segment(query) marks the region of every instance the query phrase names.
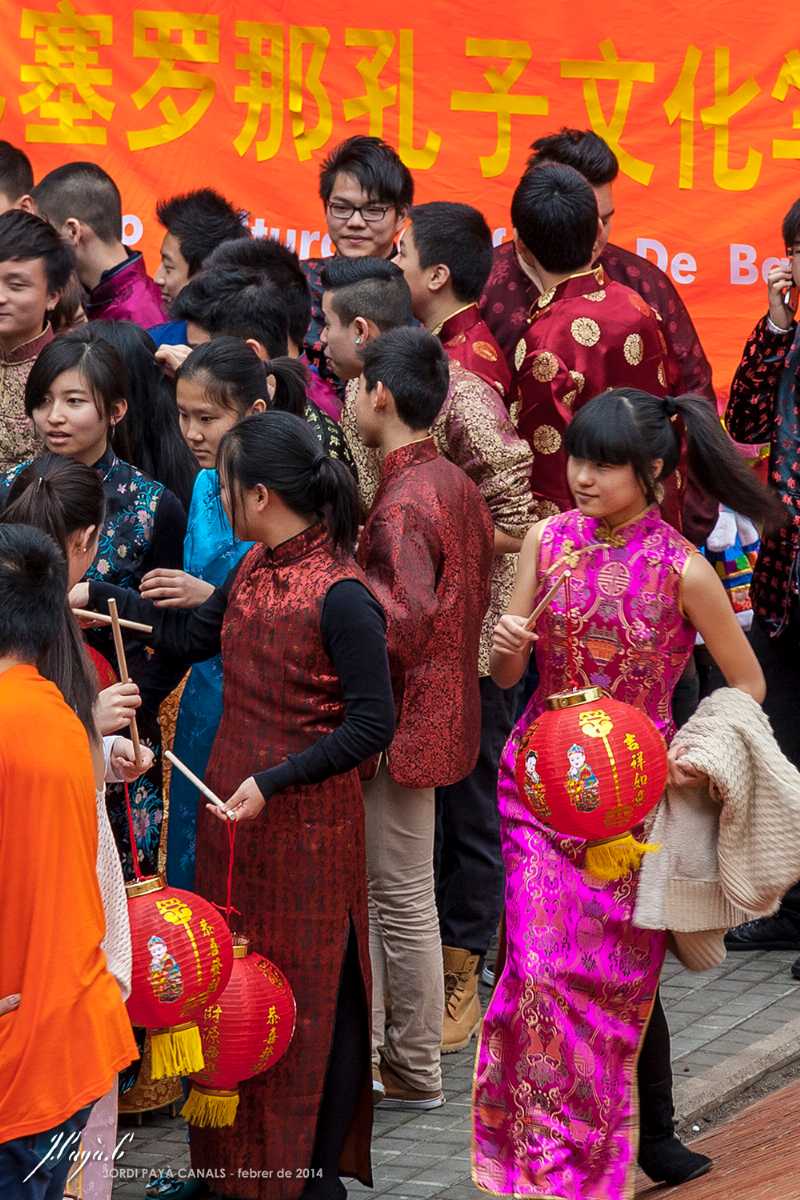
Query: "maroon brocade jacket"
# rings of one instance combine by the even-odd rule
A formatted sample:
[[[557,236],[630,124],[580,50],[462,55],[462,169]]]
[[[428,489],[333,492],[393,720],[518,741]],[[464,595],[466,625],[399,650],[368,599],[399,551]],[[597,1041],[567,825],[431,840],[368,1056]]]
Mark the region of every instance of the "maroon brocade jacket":
[[[786,624],[792,603],[798,603],[798,559],[800,547],[800,327],[796,323],[784,333],[773,332],[765,317],[759,321],[748,340],[733,380],[726,416],[729,431],[735,440],[747,444],[770,441],[769,482],[778,492],[787,510],[787,521],[785,527],[763,536],[751,586],[753,609],[774,635],[780,633]]]
[[[511,384],[511,370],[496,340],[481,316],[476,304],[471,304],[447,318],[435,332],[440,339],[449,357],[461,363],[463,367],[493,386],[500,396],[508,403]]]
[[[478,756],[481,723],[478,666],[478,652],[482,622],[489,603],[494,534],[491,515],[475,484],[460,469],[439,454],[432,436],[389,453],[383,461],[382,477],[359,543],[358,560],[387,617],[387,639],[398,713],[396,733],[387,755],[390,774],[402,787],[427,788],[456,783],[472,771]]]
[[[678,292],[666,274],[654,264],[629,250],[609,243],[597,265],[602,267],[607,280],[622,283],[637,292],[661,316],[661,328],[667,344],[667,391],[673,395],[690,392],[706,396],[717,411],[710,364],[706,358],[692,320]],[[480,302],[480,312],[512,366],[515,349],[532,309],[539,297],[538,290],[519,264],[513,242],[506,242],[495,249],[492,271]],[[717,506],[689,476],[683,506],[683,533],[695,544],[700,545],[713,527],[717,516]]]

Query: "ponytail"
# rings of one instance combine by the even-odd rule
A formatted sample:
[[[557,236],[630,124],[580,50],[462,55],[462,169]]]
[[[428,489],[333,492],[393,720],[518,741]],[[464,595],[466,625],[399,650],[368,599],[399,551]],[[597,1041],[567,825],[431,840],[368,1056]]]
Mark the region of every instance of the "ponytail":
[[[619,388],[604,392],[590,401],[577,412],[565,435],[565,448],[569,456],[601,463],[631,466],[649,503],[657,500],[657,486],[674,472],[680,459],[682,440],[685,433],[690,469],[699,486],[721,503],[771,529],[785,522],[785,510],[775,494],[762,485],[740,455],[705,398],[696,395],[662,398],[631,388]],[[652,463],[659,459],[664,463],[660,474],[654,478]]]
[[[356,484],[348,468],[325,453],[310,426],[301,417],[275,409],[245,418],[224,436],[219,446],[218,465],[230,497],[232,525],[236,531],[235,508],[239,494],[260,484],[279,495],[288,508],[298,515],[322,520],[337,551],[342,554],[351,553],[357,536],[360,509]]]
[[[275,379],[275,392],[272,398],[267,395],[268,409],[290,413],[304,419],[307,400],[308,372],[300,360],[287,357],[278,357],[264,363],[267,379],[271,376]]]

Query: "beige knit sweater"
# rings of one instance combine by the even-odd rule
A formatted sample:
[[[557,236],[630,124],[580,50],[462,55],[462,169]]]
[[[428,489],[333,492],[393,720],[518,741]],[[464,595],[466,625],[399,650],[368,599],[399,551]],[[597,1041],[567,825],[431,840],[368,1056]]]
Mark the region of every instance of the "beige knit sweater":
[[[671,930],[678,956],[689,969],[704,970],[724,960],[723,932],[743,921],[773,913],[787,889],[800,879],[800,774],[779,750],[768,720],[757,701],[737,689],[723,688],[704,700],[688,723],[677,733],[673,745],[683,759],[708,777],[708,787],[668,789],[648,832],[648,840],[662,845],[660,852],[644,855],[633,922],[641,928]]]

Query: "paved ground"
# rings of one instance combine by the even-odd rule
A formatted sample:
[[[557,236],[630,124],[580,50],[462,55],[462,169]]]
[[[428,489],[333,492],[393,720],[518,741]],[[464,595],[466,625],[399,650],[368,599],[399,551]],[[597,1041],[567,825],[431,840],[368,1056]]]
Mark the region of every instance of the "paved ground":
[[[664,972],[663,995],[672,1033],[678,1116],[691,1122],[747,1086],[765,1072],[800,1057],[800,984],[792,980],[788,970],[795,956],[790,953],[732,954],[720,968],[698,976],[685,972],[675,960],[668,960]],[[436,1196],[437,1200],[473,1200],[481,1194],[471,1185],[469,1172],[471,1079],[474,1054],[472,1049],[444,1058],[447,1105],[428,1114],[387,1113],[377,1109],[374,1150],[375,1188],[373,1192],[352,1184],[352,1193],[412,1200]],[[162,1115],[146,1117],[117,1168],[134,1173],[134,1178],[117,1177],[113,1200],[141,1200],[145,1180],[151,1171],[170,1166],[175,1173],[188,1167],[187,1146],[182,1122]],[[739,1199],[800,1200],[800,1186],[793,1188],[797,1163],[782,1185],[752,1192],[729,1184],[725,1195]],[[703,1200],[724,1192],[700,1192],[699,1184],[681,1189],[681,1200]],[[774,1153],[763,1139],[742,1160]],[[731,1157],[737,1138],[722,1140],[720,1153]],[[642,1183],[639,1196],[653,1192]],[[800,1107],[799,1099],[792,1110],[796,1117]],[[796,1120],[791,1132],[796,1144]],[[672,1195],[662,1189],[658,1196]]]

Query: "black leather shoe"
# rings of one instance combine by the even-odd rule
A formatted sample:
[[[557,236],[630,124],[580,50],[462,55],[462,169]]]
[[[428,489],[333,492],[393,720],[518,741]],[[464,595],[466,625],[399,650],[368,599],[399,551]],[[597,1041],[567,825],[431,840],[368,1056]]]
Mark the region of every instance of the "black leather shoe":
[[[793,978],[800,981],[800,958],[797,958],[791,967],[791,974]]]
[[[728,951],[788,950],[800,951],[800,921],[793,916],[779,912],[773,916],[749,921],[728,931],[725,936],[725,946]]]
[[[711,1170],[713,1164],[711,1159],[704,1155],[691,1151],[674,1135],[670,1137],[654,1139],[642,1139],[639,1149],[638,1163],[643,1172],[654,1182],[676,1186],[703,1176]]]

